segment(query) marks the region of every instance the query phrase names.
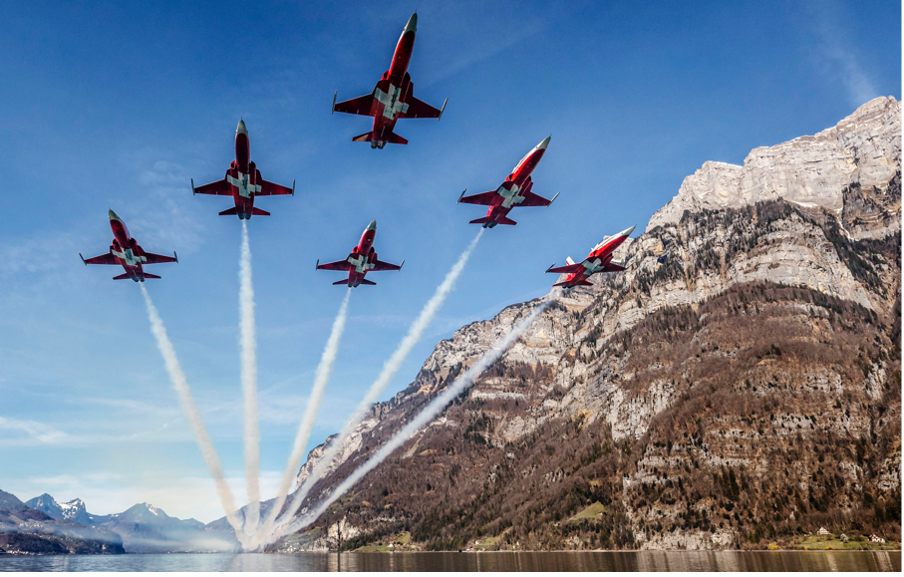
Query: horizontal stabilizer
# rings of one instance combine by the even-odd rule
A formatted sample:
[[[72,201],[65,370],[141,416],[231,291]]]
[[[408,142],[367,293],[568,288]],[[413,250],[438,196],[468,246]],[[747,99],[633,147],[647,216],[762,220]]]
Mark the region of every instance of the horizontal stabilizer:
[[[237,207],[233,207],[220,212],[219,211],[219,215],[224,215],[222,216],[229,215],[236,215],[237,213]]]
[[[128,273],[124,273],[113,277],[113,280],[123,280],[130,279],[131,277]]]
[[[147,278],[152,279],[160,279],[161,277],[157,275],[149,273],[144,273],[143,275],[147,280]]]
[[[571,274],[581,272],[586,268],[582,264],[578,264],[572,263],[567,265],[559,267],[555,267],[555,265],[553,265],[546,270],[545,273],[567,274]]]
[[[332,283],[334,285],[348,285],[348,279],[345,279]]]
[[[489,217],[483,217],[469,221],[469,223],[474,224],[482,224],[490,222],[492,219]]]
[[[386,142],[391,143],[404,145],[408,145],[408,140],[396,134],[391,132],[386,137]]]
[[[517,222],[503,216],[504,217],[499,217],[497,220],[498,224],[509,225],[515,225],[518,223]]]
[[[374,282],[366,279],[361,279],[360,284],[363,285],[375,285],[378,284]]]
[[[264,216],[268,216],[271,214],[270,213],[264,210],[260,209],[256,207],[252,207],[252,211],[251,214],[253,215]]]
[[[353,137],[351,141],[358,142],[369,142],[373,140],[373,135],[372,131]]]

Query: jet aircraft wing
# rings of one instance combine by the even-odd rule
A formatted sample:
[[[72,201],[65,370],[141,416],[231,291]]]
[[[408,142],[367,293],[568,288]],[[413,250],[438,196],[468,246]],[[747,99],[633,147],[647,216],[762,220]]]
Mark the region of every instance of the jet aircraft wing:
[[[345,113],[368,116],[373,116],[372,107],[374,97],[373,93],[338,103],[334,103],[332,110]]]
[[[373,263],[374,267],[370,271],[400,271],[404,264],[404,260],[400,265],[396,265],[377,260]]]
[[[217,181],[195,188],[192,180],[193,193],[197,194],[201,194],[220,195],[233,196],[232,184],[225,179]]]
[[[626,270],[626,267],[610,263],[603,267],[603,272],[618,272]]]
[[[81,258],[86,265],[90,264],[94,264],[113,265],[118,264],[115,258],[112,253],[105,254],[94,257],[87,259]]]
[[[173,257],[151,253],[145,253],[143,255],[146,259],[145,264],[154,264],[172,262],[179,262],[176,256]]]
[[[293,187],[291,188],[274,183],[258,178],[258,182],[260,186],[260,191],[256,192],[254,196],[283,195],[294,195],[295,184],[293,180]]]
[[[346,260],[341,260],[330,263],[320,264],[318,260],[316,268],[318,270],[328,270],[349,271],[353,269],[352,265]]]
[[[464,196],[464,192],[457,202],[462,203],[482,205],[492,205],[499,194],[495,191],[490,191],[481,193],[468,196]]]
[[[535,206],[540,206],[545,207],[550,205],[556,198],[555,196],[551,201],[529,191],[522,193],[518,193],[525,199],[518,205],[526,207]]]
[[[409,95],[405,101],[408,106],[407,110],[402,114],[406,118],[439,118],[443,111],[432,106],[418,99],[413,96],[413,84],[412,82],[408,93]]]
[[[555,268],[551,267],[544,272],[548,273],[565,274],[570,274],[584,271],[585,269],[582,263],[575,263],[577,264],[572,264]]]

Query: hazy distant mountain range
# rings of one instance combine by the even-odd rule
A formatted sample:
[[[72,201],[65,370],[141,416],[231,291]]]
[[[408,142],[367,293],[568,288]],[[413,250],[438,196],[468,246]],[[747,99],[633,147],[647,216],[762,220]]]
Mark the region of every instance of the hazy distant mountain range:
[[[412,548],[457,549],[481,539],[489,548],[572,549],[605,548],[763,548],[772,543],[787,543],[822,526],[838,534],[882,533],[901,539],[901,104],[891,97],[871,100],[832,128],[778,145],[754,149],[741,166],[709,161],[685,180],[677,196],[653,216],[645,233],[621,246],[616,257],[628,261],[627,271],[594,277],[594,287],[572,289],[546,310],[524,335],[449,408],[371,472],[314,524],[322,529],[343,521],[344,548],[386,541],[402,532],[410,532]],[[307,497],[306,507],[320,501],[539,302],[509,305],[493,319],[470,324],[437,345],[412,384],[389,401],[378,403],[340,450],[340,458]],[[277,542],[273,551],[335,546],[334,531],[313,530]],[[322,444],[310,453],[298,476],[304,480],[325,452]],[[562,248],[574,254],[590,247]],[[615,230],[633,223],[613,223]]]
[[[181,520],[167,515],[164,511],[147,503],[137,504],[122,513],[107,515],[93,515],[87,511],[85,503],[80,498],[59,504],[51,495],[45,493],[24,503],[11,494],[0,491],[0,552],[79,553],[115,553],[203,551],[229,551],[235,549],[235,540],[231,527],[224,530],[208,527],[194,519]]]

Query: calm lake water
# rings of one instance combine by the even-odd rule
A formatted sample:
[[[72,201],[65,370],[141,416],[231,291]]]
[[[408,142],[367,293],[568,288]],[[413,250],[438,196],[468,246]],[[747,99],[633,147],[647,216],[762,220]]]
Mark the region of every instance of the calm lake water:
[[[270,554],[186,554],[97,556],[87,555],[58,556],[0,557],[0,571],[686,571],[901,571],[901,552],[820,551],[706,552],[646,552],[517,552],[448,553],[344,553],[340,556],[334,553]]]

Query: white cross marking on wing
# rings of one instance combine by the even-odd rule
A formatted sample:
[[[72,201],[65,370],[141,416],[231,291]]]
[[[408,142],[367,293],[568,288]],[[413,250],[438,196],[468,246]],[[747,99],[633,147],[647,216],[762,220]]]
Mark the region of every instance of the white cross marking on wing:
[[[231,175],[227,175],[227,181],[238,189],[241,197],[250,198],[252,193],[256,193],[261,191],[261,186],[250,184],[250,180],[249,175],[239,172],[239,178],[232,177]]]
[[[114,251],[116,250],[111,250],[112,254],[117,257],[125,261],[127,265],[131,266],[135,266],[140,263],[148,261],[145,256],[137,256],[133,253],[132,249],[126,249],[121,252]]]
[[[586,274],[590,274],[599,270],[602,268],[602,263],[601,259],[597,258],[592,261],[586,260],[582,263],[586,270]]]
[[[383,116],[389,119],[393,119],[399,113],[407,112],[409,105],[399,101],[401,88],[390,84],[388,94],[377,88],[374,95],[375,98],[384,105]]]
[[[374,268],[376,266],[368,261],[367,257],[363,255],[360,255],[356,258],[349,257],[348,262],[355,267],[356,272],[361,273],[365,272]]]
[[[511,189],[507,189],[504,184],[496,191],[505,199],[501,205],[505,208],[511,208],[514,204],[519,204],[525,200],[525,197],[519,195],[520,187],[514,183],[511,183]]]

